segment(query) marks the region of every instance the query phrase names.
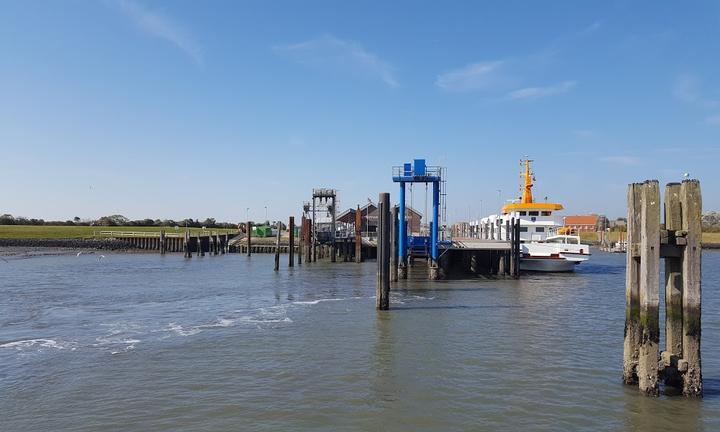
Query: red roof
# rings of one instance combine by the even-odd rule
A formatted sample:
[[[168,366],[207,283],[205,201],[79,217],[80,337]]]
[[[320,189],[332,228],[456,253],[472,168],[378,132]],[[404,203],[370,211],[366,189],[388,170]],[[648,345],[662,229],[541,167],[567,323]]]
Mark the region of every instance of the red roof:
[[[564,216],[564,222],[566,226],[583,225],[596,225],[598,220],[598,215],[576,215],[572,216]]]

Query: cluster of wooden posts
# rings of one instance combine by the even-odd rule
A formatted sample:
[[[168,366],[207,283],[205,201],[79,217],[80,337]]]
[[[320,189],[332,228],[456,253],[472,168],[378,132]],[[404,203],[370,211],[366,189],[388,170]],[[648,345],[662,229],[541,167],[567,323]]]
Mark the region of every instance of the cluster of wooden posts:
[[[700,351],[701,329],[701,211],[702,207],[700,187],[698,180],[687,180],[680,183],[671,183],[666,186],[664,205],[665,223],[661,226],[661,201],[658,181],[630,184],[628,191],[628,241],[626,279],[626,314],[624,344],[623,376],[625,384],[636,384],[644,394],[658,396],[660,391],[659,382],[664,379],[666,389],[681,388],[683,395],[701,397],[703,392]],[[665,259],[665,351],[659,352],[659,271],[660,257]]]
[[[183,250],[185,258],[191,258],[193,253],[200,257],[205,256],[206,251],[210,255],[224,254],[229,252],[229,234],[223,234],[211,233],[205,236],[201,235],[191,236],[189,231],[186,231],[183,239]],[[161,231],[161,239],[165,239],[163,234]],[[161,249],[161,253],[165,253],[165,249]],[[165,244],[162,240],[160,244]]]
[[[186,231],[181,238],[179,234],[173,233],[169,235],[164,231],[160,231],[159,236],[155,233],[122,233],[122,237],[117,237],[137,248],[143,250],[152,250],[159,251],[161,255],[170,252],[184,252],[185,257],[191,257],[194,252],[199,256],[203,256],[206,252],[212,255],[224,254],[229,251],[229,233],[212,233],[192,235]]]

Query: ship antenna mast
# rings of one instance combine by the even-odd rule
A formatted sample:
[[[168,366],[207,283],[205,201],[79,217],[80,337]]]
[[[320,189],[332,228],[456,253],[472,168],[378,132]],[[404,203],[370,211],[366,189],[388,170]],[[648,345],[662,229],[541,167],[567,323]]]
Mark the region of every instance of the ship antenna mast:
[[[524,175],[524,184],[522,192],[522,204],[530,204],[534,202],[532,193],[533,181],[533,175],[531,171],[530,165],[532,161],[526,157],[523,161],[525,166]]]

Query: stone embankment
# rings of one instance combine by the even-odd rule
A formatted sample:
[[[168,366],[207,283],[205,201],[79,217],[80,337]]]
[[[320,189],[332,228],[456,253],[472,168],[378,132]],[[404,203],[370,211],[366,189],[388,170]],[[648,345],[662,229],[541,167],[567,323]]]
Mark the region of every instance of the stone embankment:
[[[83,239],[79,238],[63,239],[38,239],[16,238],[0,238],[0,247],[40,248],[86,249],[119,251],[132,250],[136,248],[126,241],[113,239]]]

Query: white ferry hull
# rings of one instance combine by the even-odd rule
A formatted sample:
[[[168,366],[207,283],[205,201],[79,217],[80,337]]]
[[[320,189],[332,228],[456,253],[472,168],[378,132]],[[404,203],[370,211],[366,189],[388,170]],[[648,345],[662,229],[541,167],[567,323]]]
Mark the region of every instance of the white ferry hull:
[[[569,272],[574,271],[575,267],[579,262],[560,258],[533,258],[525,257],[520,259],[520,270],[526,271],[549,272]]]

